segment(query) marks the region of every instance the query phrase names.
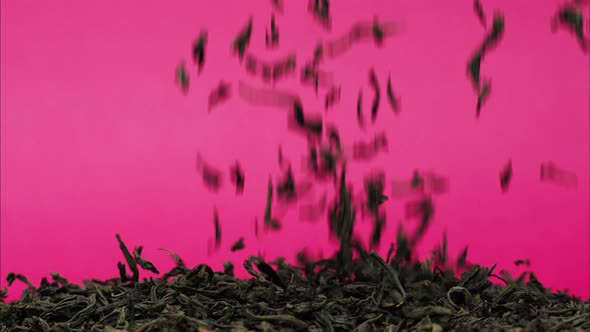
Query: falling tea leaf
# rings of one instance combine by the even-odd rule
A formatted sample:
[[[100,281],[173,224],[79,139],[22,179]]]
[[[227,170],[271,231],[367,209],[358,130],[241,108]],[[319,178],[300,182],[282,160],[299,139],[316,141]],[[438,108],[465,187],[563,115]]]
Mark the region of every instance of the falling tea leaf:
[[[400,110],[399,100],[398,99],[394,93],[392,87],[391,80],[390,76],[388,76],[387,85],[387,91],[388,99],[392,108],[392,109],[396,115],[399,114]]]
[[[506,192],[508,189],[512,176],[512,161],[509,161],[506,165],[502,170],[500,174],[500,183],[502,192]]]
[[[251,16],[247,24],[240,32],[235,38],[232,44],[233,51],[238,54],[240,60],[243,59],[245,52],[249,45],[252,33],[253,18]]]
[[[244,239],[245,238],[241,237],[232,245],[231,250],[233,252],[241,250],[245,248]]]
[[[205,59],[205,50],[207,43],[208,35],[207,31],[201,31],[197,39],[193,44],[193,60],[198,67],[198,72],[201,72],[204,65]]]
[[[189,84],[189,77],[184,63],[182,63],[177,66],[176,73],[176,80],[184,94],[188,94]]]
[[[486,20],[484,12],[483,7],[480,0],[474,0],[473,4],[473,8],[481,24],[485,27],[486,25]]]

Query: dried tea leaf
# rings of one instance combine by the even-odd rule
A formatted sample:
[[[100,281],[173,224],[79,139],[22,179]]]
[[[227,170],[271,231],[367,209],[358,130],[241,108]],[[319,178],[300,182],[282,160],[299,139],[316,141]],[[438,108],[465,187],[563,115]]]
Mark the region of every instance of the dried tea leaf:
[[[220,81],[216,87],[210,92],[208,100],[208,112],[211,112],[214,108],[223,103],[227,101],[231,96],[231,84],[223,81]]]
[[[186,70],[186,68],[184,62],[180,64],[179,64],[176,69],[176,81],[180,86],[182,91],[185,95],[188,93],[189,85],[189,76]]]
[[[341,93],[341,88],[339,87],[333,86],[327,93],[325,99],[325,109],[327,110],[339,102]]]
[[[270,30],[270,34],[267,30],[265,36],[265,43],[267,47],[268,48],[272,48],[278,46],[279,40],[279,34],[278,29],[276,26],[275,18],[274,13],[271,17]]]
[[[477,52],[471,59],[468,64],[467,69],[476,90],[479,91],[480,83],[480,70],[482,55],[484,55],[480,52]]]
[[[482,55],[491,49],[491,48],[495,47],[500,40],[503,36],[505,28],[505,24],[504,15],[500,11],[496,11],[493,17],[493,21],[491,30],[486,37],[482,45],[481,50]]]
[[[233,252],[241,250],[245,248],[244,239],[245,238],[241,237],[232,245],[231,250]]]
[[[215,240],[215,244],[216,248],[219,248],[221,244],[222,236],[221,228],[220,224],[218,211],[217,208],[214,208],[214,215],[213,222],[214,220]]]
[[[272,180],[273,179],[269,178],[268,185],[267,196],[266,207],[264,217],[264,224],[265,228],[269,228],[274,230],[278,230],[282,227],[280,223],[277,219],[272,217],[272,209],[273,189]]]
[[[133,255],[134,259],[141,268],[145,270],[148,270],[154,273],[159,274],[159,272],[157,268],[149,261],[140,256],[143,248],[144,247],[140,246],[134,248]]]
[[[31,289],[35,289],[34,285],[23,275],[21,274],[16,274],[11,272],[7,275],[6,279],[9,287],[10,286],[15,282],[13,281],[18,280],[24,283]]]
[[[467,267],[467,259],[468,247],[466,246],[460,253],[457,260],[456,264],[457,268],[462,268]]]
[[[205,162],[203,158],[199,152],[197,155],[196,169],[201,175],[203,182],[208,189],[215,192],[219,191],[222,185],[223,180],[223,176],[221,171],[215,167],[212,166]]]
[[[234,274],[234,265],[231,261],[228,261],[224,262],[224,273],[228,275],[233,276]]]
[[[312,14],[316,21],[320,23],[326,30],[331,30],[331,22],[330,5],[329,0],[309,0],[308,9]]]
[[[589,38],[584,35],[584,20],[581,7],[580,5],[570,4],[566,4],[559,9],[557,13],[552,20],[553,30],[556,30],[559,25],[567,29],[572,33],[573,33],[580,46],[585,53],[588,53],[589,47]]]
[[[388,76],[387,85],[387,93],[388,99],[393,111],[396,115],[400,113],[400,108],[399,101],[398,97],[394,94],[391,82],[391,78],[392,77]]]
[[[207,43],[208,37],[208,33],[205,29],[199,33],[198,39],[194,40],[192,54],[193,52],[193,59],[194,63],[198,66],[198,72],[201,72],[204,65],[205,59],[205,51]]]
[[[230,172],[230,174],[232,181],[236,187],[236,194],[242,194],[244,190],[245,181],[245,177],[244,172],[239,162],[237,162],[231,167]]]
[[[122,240],[119,234],[116,234],[116,238],[119,244],[119,246],[126,260],[128,266],[131,272],[133,273],[132,278],[133,281],[137,282],[139,277],[139,272],[137,267],[137,263]]]
[[[374,92],[374,98],[371,109],[371,117],[373,122],[375,122],[378,113],[380,101],[380,89],[378,81],[376,75],[375,70],[371,67],[369,74],[369,80]]]
[[[484,12],[483,7],[480,0],[474,0],[473,7],[474,10],[481,24],[485,27],[486,25],[486,18]]]
[[[489,81],[485,81],[481,87],[478,93],[478,97],[476,111],[476,115],[478,118],[481,112],[481,109],[483,105],[487,100],[489,96],[491,88],[491,82]]]
[[[358,96],[357,99],[357,106],[356,111],[357,109],[356,115],[357,113],[357,119],[358,123],[361,128],[364,128],[364,119],[362,111],[362,90],[359,90]]]
[[[244,56],[245,52],[249,45],[252,33],[253,19],[251,16],[247,24],[239,33],[235,38],[232,44],[232,48],[234,52],[238,54],[240,60],[242,60]]]
[[[160,250],[168,252],[171,256],[174,261],[175,261],[176,265],[180,267],[184,267],[186,266],[185,264],[179,255],[176,253],[167,249],[162,248],[158,248],[158,250]]]
[[[500,183],[502,192],[506,192],[508,190],[512,176],[512,161],[510,160],[502,170],[500,174]]]

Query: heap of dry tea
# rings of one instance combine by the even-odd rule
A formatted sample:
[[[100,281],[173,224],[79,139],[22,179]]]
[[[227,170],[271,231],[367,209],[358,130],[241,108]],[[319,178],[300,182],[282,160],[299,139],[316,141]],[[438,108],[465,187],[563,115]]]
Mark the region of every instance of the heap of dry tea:
[[[153,265],[139,256],[137,248],[132,255],[117,235],[127,265],[134,275],[107,280],[86,280],[83,285],[72,284],[58,274],[52,274],[52,281],[43,278],[39,287],[32,285],[24,276],[11,273],[7,279],[10,286],[17,279],[29,285],[20,299],[10,303],[0,302],[0,331],[220,331],[498,331],[582,331],[590,329],[590,303],[560,292],[553,293],[543,287],[532,273],[524,274],[516,280],[493,275],[495,269],[474,265],[458,278],[442,262],[447,261],[446,250],[439,247],[434,254],[438,265],[433,269],[430,262],[420,262],[407,258],[413,256],[402,231],[395,249],[385,259],[353,242],[343,243],[337,257],[312,262],[300,253],[302,266],[291,266],[281,259],[268,263],[253,255],[242,264],[253,278],[244,280],[233,277],[233,264],[226,262],[224,272],[214,272],[208,265],[200,264],[190,269],[173,253],[177,265],[161,277],[138,280],[139,268],[158,272]],[[351,218],[344,198],[338,218]],[[504,285],[494,285],[489,280],[490,276],[503,279]],[[341,240],[345,239],[346,229],[341,229]],[[353,250],[358,257],[353,259],[349,255]]]

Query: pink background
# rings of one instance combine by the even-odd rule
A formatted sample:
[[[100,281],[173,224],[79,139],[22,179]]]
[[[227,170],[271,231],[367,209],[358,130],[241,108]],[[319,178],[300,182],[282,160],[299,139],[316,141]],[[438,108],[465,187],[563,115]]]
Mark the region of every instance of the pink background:
[[[268,175],[278,176],[277,143],[283,144],[286,156],[299,166],[306,144],[300,137],[287,133],[285,111],[255,107],[236,98],[207,115],[206,95],[221,79],[235,83],[240,79],[262,87],[262,79],[249,77],[229,51],[231,38],[246,24],[249,14],[255,17],[250,52],[263,59],[273,60],[296,50],[299,64],[309,59],[318,40],[330,36],[307,14],[307,2],[286,0],[284,15],[277,15],[281,47],[273,52],[264,48],[264,31],[270,22],[271,1],[33,1],[2,1],[1,28],[2,135],[1,188],[1,288],[6,286],[5,275],[12,271],[27,275],[35,284],[53,270],[78,283],[84,277],[117,277],[116,261],[123,260],[114,236],[118,231],[130,247],[144,244],[144,256],[166,271],[174,264],[160,247],[177,251],[189,265],[205,262],[220,270],[225,259],[233,259],[238,273],[244,275],[241,263],[249,254],[263,253],[268,259],[282,254],[289,258],[304,245],[327,253],[330,247],[325,223],[300,223],[296,209],[285,217],[283,232],[262,234],[257,242],[253,234],[253,218],[263,214]],[[493,92],[478,121],[475,117],[475,94],[465,74],[467,60],[486,35],[472,10],[472,1],[333,1],[333,36],[341,36],[355,21],[371,19],[376,13],[384,21],[394,20],[403,25],[403,33],[388,40],[381,50],[366,42],[325,66],[342,86],[342,102],[327,115],[326,122],[339,124],[345,145],[387,129],[390,141],[389,155],[382,155],[372,163],[352,165],[350,171],[357,192],[363,169],[384,167],[389,179],[409,177],[414,168],[433,170],[450,178],[450,192],[435,198],[436,214],[421,251],[430,250],[447,229],[450,252],[454,255],[467,244],[471,261],[519,272],[511,263],[516,259],[529,257],[540,280],[554,289],[567,289],[584,298],[589,298],[589,60],[569,33],[551,34],[549,21],[560,1],[482,1],[489,21],[495,8],[504,10],[506,21],[505,39],[482,63],[482,76],[493,78]],[[377,126],[363,134],[356,126],[355,111],[357,90],[363,86],[367,110],[372,97],[368,80],[369,66],[374,66],[383,87],[389,72],[402,101],[402,114],[395,119],[384,98]],[[226,171],[232,161],[240,160],[246,173],[246,193],[238,198],[229,184],[218,195],[206,191],[194,168],[197,150],[211,163]],[[209,29],[207,63],[199,78],[191,68],[191,91],[185,98],[174,83],[174,68],[183,59],[190,64],[191,44],[201,28]],[[570,189],[539,182],[539,165],[547,159],[578,174],[578,187]],[[317,99],[310,88],[302,88],[297,77],[277,84],[280,88],[300,92],[306,110],[322,110],[324,90]],[[403,202],[391,200],[386,205],[389,219],[381,250],[386,250],[399,222],[403,222]],[[208,256],[207,241],[213,234],[212,207],[218,206],[223,230],[223,250]],[[515,173],[509,193],[500,194],[498,172],[511,157]],[[246,250],[232,254],[227,249],[240,236],[245,236]],[[20,282],[8,291],[12,299],[21,293]],[[325,189],[318,187],[314,192],[317,199]],[[359,223],[367,233],[370,222]]]

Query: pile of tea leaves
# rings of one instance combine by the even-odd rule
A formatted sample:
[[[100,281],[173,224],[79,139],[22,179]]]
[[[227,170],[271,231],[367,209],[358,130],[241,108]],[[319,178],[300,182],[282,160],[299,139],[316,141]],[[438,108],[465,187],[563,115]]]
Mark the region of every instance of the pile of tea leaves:
[[[25,276],[11,273],[7,277],[9,284],[17,280],[28,284],[20,299],[9,303],[0,302],[0,331],[304,331],[588,331],[590,327],[590,300],[585,301],[561,292],[553,293],[544,287],[530,271],[513,280],[504,272],[504,278],[493,274],[494,269],[473,264],[458,279],[451,268],[444,268],[447,258],[442,245],[436,249],[432,258],[423,263],[413,260],[407,240],[401,231],[395,249],[392,245],[387,258],[383,258],[373,251],[369,253],[353,241],[342,247],[334,258],[312,261],[302,252],[297,256],[301,266],[288,265],[282,258],[269,263],[256,256],[250,256],[242,265],[253,278],[247,280],[234,277],[232,263],[226,262],[224,271],[216,272],[203,263],[189,269],[175,253],[176,266],[158,278],[139,280],[140,269],[159,272],[155,266],[141,256],[142,247],[137,247],[132,254],[117,234],[120,246],[132,275],[127,275],[125,264],[119,262],[121,277],[108,280],[85,280],[83,285],[72,284],[57,273],[51,273],[52,281],[43,278],[39,287],[33,286]],[[489,277],[502,278],[504,285],[492,284]]]

